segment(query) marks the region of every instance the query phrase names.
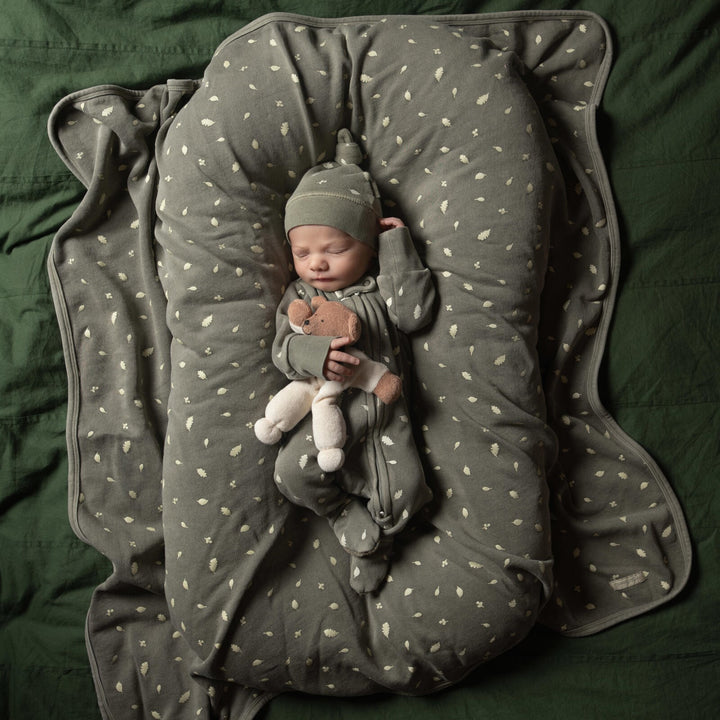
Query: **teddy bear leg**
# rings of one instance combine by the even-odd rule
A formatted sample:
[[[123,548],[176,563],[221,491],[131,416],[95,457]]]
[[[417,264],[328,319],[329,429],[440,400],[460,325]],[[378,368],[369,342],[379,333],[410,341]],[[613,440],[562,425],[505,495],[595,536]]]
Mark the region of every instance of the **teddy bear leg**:
[[[334,472],[341,468],[344,462],[344,454],[343,447],[347,438],[345,421],[341,410],[337,403],[339,396],[343,389],[343,384],[335,382],[328,381],[319,390],[312,403],[313,431],[313,437],[315,445],[318,450],[317,463],[324,472]]]
[[[277,443],[282,438],[282,433],[291,430],[309,411],[319,386],[312,378],[300,380],[294,380],[280,390],[268,403],[265,410],[265,416],[257,421],[254,426],[256,437],[262,442],[269,445]]]
[[[320,468],[326,472],[335,472],[343,466],[345,457],[344,452],[341,448],[326,448],[318,451],[317,461]]]
[[[265,416],[256,421],[254,428],[255,434],[258,439],[261,442],[267,445],[273,445],[280,441],[283,432]]]

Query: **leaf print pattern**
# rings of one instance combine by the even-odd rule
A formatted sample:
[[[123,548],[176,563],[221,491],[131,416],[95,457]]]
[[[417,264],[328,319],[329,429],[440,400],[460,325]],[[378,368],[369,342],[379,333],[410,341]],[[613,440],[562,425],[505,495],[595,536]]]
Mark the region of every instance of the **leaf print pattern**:
[[[192,718],[242,707],[251,715],[263,694],[289,690],[348,695],[391,690],[417,694],[441,689],[520,641],[535,623],[545,597],[552,594],[541,620],[568,633],[591,632],[665,601],[677,590],[675,573],[687,558],[687,532],[655,464],[599,409],[594,385],[612,303],[616,229],[589,116],[600,97],[609,59],[605,26],[591,14],[529,16],[374,18],[344,22],[283,15],[259,19],[220,45],[200,83],[172,81],[142,93],[107,86],[67,98],[53,113],[54,143],[70,168],[87,183],[87,200],[54,240],[49,265],[73,389],[69,437],[73,524],[78,534],[112,560],[114,571],[89,608],[88,633],[104,704],[120,718],[144,700],[152,717]],[[332,156],[336,129],[348,126],[362,143],[388,209],[404,216],[441,298],[433,326],[412,338],[412,423],[435,500],[396,540],[402,547],[378,593],[368,600],[346,592],[349,574],[385,572],[369,561],[352,563],[325,521],[287,501],[275,488],[273,450],[256,442],[250,425],[283,382],[270,359],[276,306],[290,277],[282,224],[283,203],[307,168]],[[391,435],[381,442],[389,454],[398,446]]]

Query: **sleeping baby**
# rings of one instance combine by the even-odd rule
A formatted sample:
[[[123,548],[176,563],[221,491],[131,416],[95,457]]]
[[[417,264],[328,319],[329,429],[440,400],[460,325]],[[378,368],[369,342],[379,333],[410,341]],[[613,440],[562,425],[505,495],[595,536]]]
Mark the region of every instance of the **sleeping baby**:
[[[353,380],[362,365],[356,348],[402,377],[399,359],[405,341],[401,335],[421,329],[431,321],[435,292],[430,271],[423,266],[407,229],[401,219],[382,216],[377,189],[369,174],[358,167],[363,156],[348,130],[339,130],[335,161],[312,167],[304,176],[286,204],[285,225],[297,278],[286,291],[277,312],[273,362],[291,380],[318,377],[344,386],[342,401],[347,437],[341,466],[333,472],[323,470],[307,419],[288,435],[277,456],[274,476],[278,488],[288,499],[327,518],[343,548],[351,555],[351,585],[357,592],[373,592],[385,578],[392,538],[431,497],[413,437],[413,429],[404,395],[394,402],[385,402]],[[299,299],[310,304],[314,298],[340,302],[355,312],[363,325],[359,341],[351,348],[351,337],[326,337],[299,333],[288,316],[289,305]]]

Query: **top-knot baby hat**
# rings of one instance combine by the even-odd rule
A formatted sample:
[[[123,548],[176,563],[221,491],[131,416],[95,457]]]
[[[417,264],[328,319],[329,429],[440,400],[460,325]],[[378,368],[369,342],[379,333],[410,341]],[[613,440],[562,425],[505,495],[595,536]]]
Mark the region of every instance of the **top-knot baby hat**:
[[[362,157],[360,149],[348,129],[338,130],[335,161],[323,163],[308,170],[287,203],[285,211],[285,233],[289,233],[291,229],[300,225],[327,225],[341,230],[357,240],[375,248],[377,243],[378,220],[383,216],[376,186],[368,173],[359,167]]]

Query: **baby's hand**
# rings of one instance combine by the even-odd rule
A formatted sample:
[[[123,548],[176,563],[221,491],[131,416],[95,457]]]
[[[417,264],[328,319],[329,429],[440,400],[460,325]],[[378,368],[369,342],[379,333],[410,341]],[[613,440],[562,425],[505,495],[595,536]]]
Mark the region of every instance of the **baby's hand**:
[[[386,217],[379,220],[380,232],[383,232],[387,230],[400,227],[404,227],[405,225],[401,219],[394,217]]]
[[[323,369],[323,376],[328,380],[341,382],[351,377],[354,373],[357,365],[359,365],[359,359],[348,353],[342,352],[341,348],[351,344],[350,337],[333,338]]]

